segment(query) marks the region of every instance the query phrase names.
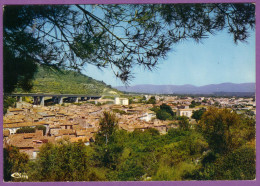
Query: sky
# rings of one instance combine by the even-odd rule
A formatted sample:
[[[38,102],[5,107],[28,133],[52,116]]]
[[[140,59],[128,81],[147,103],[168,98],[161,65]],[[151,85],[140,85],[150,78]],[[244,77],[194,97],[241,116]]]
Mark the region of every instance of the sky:
[[[217,84],[226,82],[235,83],[246,83],[250,82],[255,83],[255,35],[254,30],[246,42],[239,42],[236,45],[233,40],[233,36],[224,31],[216,33],[214,36],[210,35],[209,38],[202,40],[202,43],[196,43],[195,41],[189,40],[184,41],[173,46],[173,50],[170,52],[165,60],[160,60],[159,64],[156,69],[152,71],[146,70],[138,66],[133,69],[134,80],[133,78],[129,85],[130,86],[141,84],[168,85],[182,85],[189,84],[197,86],[201,86],[211,84]],[[117,79],[110,68],[106,69],[102,71],[91,65],[88,65],[83,73],[95,79],[103,81],[108,85],[117,86],[122,86],[124,85],[118,78]]]

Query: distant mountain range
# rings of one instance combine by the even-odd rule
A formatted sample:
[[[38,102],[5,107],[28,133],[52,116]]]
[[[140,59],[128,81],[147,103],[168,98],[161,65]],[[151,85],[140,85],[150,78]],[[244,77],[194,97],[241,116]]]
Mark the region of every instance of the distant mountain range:
[[[130,86],[126,87],[127,86],[122,86],[114,87],[118,90],[126,92],[139,93],[160,94],[209,94],[230,93],[254,93],[255,91],[255,83],[243,83],[239,84],[231,83],[222,83],[220,84],[213,84],[202,86],[197,86],[186,84],[188,85],[157,85],[147,84]]]

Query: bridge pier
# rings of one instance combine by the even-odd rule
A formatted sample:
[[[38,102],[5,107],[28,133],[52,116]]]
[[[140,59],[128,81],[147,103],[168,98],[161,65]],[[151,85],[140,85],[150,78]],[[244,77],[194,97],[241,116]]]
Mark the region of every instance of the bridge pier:
[[[79,101],[78,97],[69,97],[69,102],[71,102],[78,103]]]
[[[58,97],[58,104],[60,104],[60,106],[63,102],[63,97]]]
[[[17,96],[17,100],[18,102],[22,102],[22,96]]]
[[[33,105],[37,105],[38,103],[38,97],[37,96],[33,96]]]
[[[44,106],[44,96],[40,96],[40,105],[43,106]]]

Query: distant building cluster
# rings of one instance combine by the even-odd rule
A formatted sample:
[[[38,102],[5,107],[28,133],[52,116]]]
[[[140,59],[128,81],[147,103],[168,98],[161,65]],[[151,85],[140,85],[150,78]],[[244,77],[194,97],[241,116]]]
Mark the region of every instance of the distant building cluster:
[[[19,108],[9,108],[3,119],[4,123],[3,127],[4,141],[4,146],[11,145],[18,147],[21,152],[25,152],[31,159],[35,159],[40,148],[44,144],[49,142],[54,143],[62,139],[66,139],[73,143],[76,142],[81,141],[88,145],[95,140],[95,135],[99,130],[99,122],[104,111],[114,112],[119,120],[118,125],[119,129],[125,130],[131,132],[137,129],[143,131],[150,128],[156,128],[161,134],[165,134],[169,128],[174,128],[178,127],[178,120],[167,120],[163,121],[156,118],[155,112],[151,111],[151,108],[165,104],[169,105],[176,114],[178,116],[185,116],[189,118],[191,124],[196,124],[195,120],[191,118],[194,111],[204,107],[213,106],[232,108],[238,112],[242,112],[248,110],[255,114],[255,101],[251,98],[209,98],[200,97],[196,98],[171,96],[155,96],[156,100],[156,104],[136,103],[129,105],[129,99],[125,98],[115,98],[114,103],[106,104],[107,100],[100,99],[95,101],[103,104],[98,105],[91,103],[85,103],[81,105],[70,104],[66,106],[57,105],[53,106],[48,106],[34,105],[24,102],[19,102]],[[46,130],[45,135],[42,130],[37,130],[33,133],[17,133],[18,130],[28,127],[33,128],[37,128],[37,126],[45,126]],[[195,102],[200,105],[190,109],[191,104]],[[149,96],[145,96],[147,100],[151,97]]]

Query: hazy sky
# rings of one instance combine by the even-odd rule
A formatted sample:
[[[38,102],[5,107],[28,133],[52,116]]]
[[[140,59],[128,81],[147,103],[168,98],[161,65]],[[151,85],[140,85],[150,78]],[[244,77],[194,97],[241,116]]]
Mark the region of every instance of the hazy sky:
[[[144,84],[169,85],[169,84],[178,85],[190,84],[200,86],[202,85],[224,83],[222,82],[240,83],[255,82],[255,34],[253,31],[245,44],[240,42],[236,45],[233,41],[233,37],[224,31],[218,33],[214,36],[210,36],[208,39],[204,39],[201,43],[197,43],[191,40],[184,41],[174,46],[172,51],[168,55],[167,60],[161,60],[158,66],[158,68],[151,72],[139,67],[134,68],[133,70],[135,78],[130,83],[130,85]],[[107,84],[114,86],[118,86],[123,85],[121,81],[115,77],[110,69],[108,69],[101,71],[94,66],[88,65],[86,68],[85,74],[95,79],[104,81]]]

